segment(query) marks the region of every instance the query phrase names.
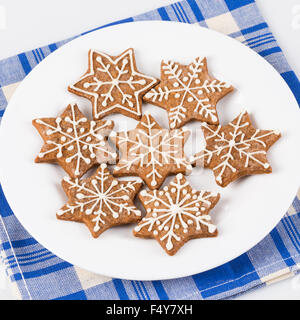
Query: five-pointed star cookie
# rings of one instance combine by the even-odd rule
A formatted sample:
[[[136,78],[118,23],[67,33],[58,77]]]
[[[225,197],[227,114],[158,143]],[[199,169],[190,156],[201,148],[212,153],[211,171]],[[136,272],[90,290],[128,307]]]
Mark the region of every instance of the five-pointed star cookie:
[[[168,61],[169,62],[162,61],[161,66],[161,82],[148,92],[143,98],[144,101],[166,109],[168,113],[170,129],[179,128],[189,121],[193,119],[206,122],[212,124],[219,124],[219,120],[216,108],[216,104],[220,99],[233,90],[233,87],[212,77],[208,74],[206,58],[202,59],[198,57],[193,62],[188,65],[182,65],[176,62]]]
[[[139,120],[142,114],[142,96],[155,85],[160,81],[157,79],[140,73],[137,69],[135,60],[134,51],[130,48],[118,56],[112,56],[93,50],[89,50],[89,64],[87,72],[75,83],[67,88],[69,91],[77,95],[87,98],[92,102],[93,108],[93,115],[94,119],[100,119],[109,114],[119,112],[124,115]]]
[[[281,136],[280,132],[269,130],[262,130],[254,128],[248,114],[245,110],[236,118],[226,126],[216,126],[203,123],[202,128],[206,142],[206,148],[190,159],[193,164],[206,167],[213,170],[217,184],[223,187],[227,186],[231,182],[242,176],[265,173],[271,173],[272,169],[267,159],[266,154],[268,150]]]
[[[135,129],[124,132],[120,132],[116,135],[112,135],[111,138],[114,141],[121,152],[121,157],[114,170],[114,175],[118,176],[131,175],[138,175],[143,179],[150,189],[156,189],[160,187],[167,176],[171,174],[182,173],[190,173],[192,169],[191,165],[187,160],[184,153],[184,144],[189,135],[188,131],[182,129],[170,130],[161,128],[149,113],[145,113]]]
[[[197,191],[192,188],[182,174],[178,174],[170,184],[161,190],[148,191],[144,190],[139,193],[139,197],[147,212],[145,216],[134,229],[134,235],[139,237],[148,238],[155,238],[166,252],[170,255],[174,255],[187,241],[194,238],[213,237],[217,235],[217,231],[216,226],[211,223],[211,218],[208,212],[216,205],[221,195],[205,191]]]
[[[69,178],[65,178],[62,182],[62,187],[68,196],[69,200],[57,213],[57,219],[81,222],[85,223],[91,232],[92,236],[96,238],[107,229],[113,226],[136,222],[141,219],[141,212],[134,206],[133,199],[142,186],[142,182],[137,180],[127,181],[119,181],[110,174],[106,164],[101,164],[98,168],[95,174],[88,178],[82,180]]]
[[[43,118],[33,120],[33,124],[40,134],[44,141],[44,144],[34,162],[57,162],[68,173],[70,177],[80,177],[90,168],[97,163],[114,162],[117,156],[107,142],[107,137],[110,133],[114,125],[113,121],[89,121],[81,112],[76,104],[70,104],[58,118]]]

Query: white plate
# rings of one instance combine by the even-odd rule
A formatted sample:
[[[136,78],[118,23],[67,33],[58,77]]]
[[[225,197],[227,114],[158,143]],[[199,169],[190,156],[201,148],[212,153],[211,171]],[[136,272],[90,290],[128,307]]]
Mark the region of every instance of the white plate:
[[[275,227],[290,205],[297,191],[299,180],[299,112],[297,103],[288,87],[279,74],[262,58],[239,42],[216,32],[194,25],[160,22],[136,22],[102,29],[70,42],[50,55],[33,70],[20,85],[12,98],[6,111],[1,126],[1,146],[2,154],[0,158],[1,180],[6,197],[16,216],[33,237],[52,252],[69,262],[88,270],[108,276],[128,279],[151,280],[181,277],[201,272],[220,265],[240,255],[255,245]],[[188,63],[198,56],[207,56],[209,69],[215,76],[234,85],[236,90],[218,103],[218,110],[222,125],[230,121],[247,108],[255,125],[262,129],[280,129],[283,137],[270,149],[268,157],[274,172],[269,175],[258,175],[241,179],[224,189],[216,186],[211,170],[195,169],[188,179],[194,188],[221,192],[221,200],[212,213],[214,221],[218,226],[219,234],[217,238],[190,240],[175,256],[169,257],[155,240],[142,239],[131,236],[133,225],[113,228],[105,232],[97,239],[93,239],[85,225],[56,219],[55,214],[67,199],[59,184],[65,173],[60,167],[52,164],[35,164],[33,160],[42,145],[42,140],[30,122],[33,118],[54,117],[61,113],[69,101],[76,100],[82,110],[91,117],[91,106],[89,101],[67,92],[67,87],[86,71],[88,49],[93,48],[116,56],[128,47],[135,47],[137,64],[141,72],[158,77],[160,73],[160,62],[162,58]],[[137,121],[120,115],[109,117],[117,122],[116,131],[136,127]],[[156,106],[145,105],[143,110],[149,110],[162,126],[168,126],[167,113]],[[199,132],[197,146],[192,146],[192,139],[187,143],[186,152],[188,156],[200,150],[201,141]],[[195,130],[200,127],[197,121],[186,126]]]

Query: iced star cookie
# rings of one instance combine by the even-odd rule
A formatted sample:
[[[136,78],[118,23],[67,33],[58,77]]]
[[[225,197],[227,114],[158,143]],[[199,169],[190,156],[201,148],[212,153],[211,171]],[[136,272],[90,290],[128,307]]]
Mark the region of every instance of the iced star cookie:
[[[95,164],[107,162],[112,163],[116,161],[117,153],[108,145],[107,137],[113,128],[114,124],[112,121],[89,121],[81,112],[76,104],[70,104],[58,118],[43,118],[33,120],[33,124],[40,134],[44,141],[44,144],[34,162],[57,162],[67,173],[71,178],[80,177]]]
[[[101,164],[94,175],[86,179],[80,180],[78,178],[74,179],[67,177],[62,182],[62,187],[70,200],[57,212],[57,219],[81,222],[86,224],[90,231],[93,237],[97,238],[102,233],[110,227],[118,225],[136,222],[141,219],[141,213],[134,205],[133,201],[136,194],[140,189],[142,185],[141,180],[123,181],[119,181],[112,176],[107,168],[107,164]]]
[[[87,72],[76,82],[68,87],[69,91],[75,94],[86,98],[91,101],[93,108],[93,115],[94,119],[101,119],[109,114],[119,112],[124,115],[139,120],[142,114],[142,96],[155,85],[160,81],[155,78],[144,75],[137,70],[134,51],[130,48],[118,56],[110,56],[104,53],[93,50],[89,50],[89,64]]]
[[[167,176],[171,174],[184,173],[190,173],[192,168],[184,153],[184,145],[189,136],[189,131],[181,129],[171,130],[161,128],[155,120],[149,113],[145,113],[135,129],[124,132],[120,132],[111,136],[112,141],[114,141],[121,153],[121,157],[116,166],[113,172],[115,176],[134,175],[140,176],[150,189],[156,189],[160,187]]]
[[[168,113],[170,129],[182,127],[186,123],[193,119],[211,124],[219,124],[219,119],[216,109],[216,105],[219,100],[233,90],[233,87],[212,77],[208,74],[206,58],[202,59],[198,57],[193,62],[188,65],[183,65],[176,62],[168,61],[162,61],[161,66],[161,82],[148,92],[143,98],[144,101],[158,106],[164,108]]]
[[[220,195],[206,191],[197,191],[191,187],[182,174],[178,174],[170,184],[161,190],[148,191],[144,190],[139,193],[139,198],[146,210],[146,215],[135,228],[133,232],[135,236],[145,238],[153,238],[157,240],[162,247],[169,255],[173,255],[188,241],[195,238],[212,237],[218,236],[216,226],[212,224],[209,212],[219,201]]]
[[[267,173],[271,173],[272,169],[267,159],[266,155],[268,150],[281,136],[280,132],[269,130],[262,130],[254,128],[248,114],[245,110],[236,118],[231,122],[225,126],[216,126],[203,123],[202,128],[206,142],[206,148],[190,159],[192,164],[212,169],[214,173],[217,184],[224,187],[233,181],[243,176],[248,175]]]

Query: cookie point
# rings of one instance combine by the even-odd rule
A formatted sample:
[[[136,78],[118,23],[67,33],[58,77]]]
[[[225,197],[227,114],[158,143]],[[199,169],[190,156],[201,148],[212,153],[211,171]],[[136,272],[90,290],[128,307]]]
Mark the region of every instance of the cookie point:
[[[274,134],[279,135],[281,134],[280,130],[276,129],[278,130],[274,130]]]
[[[133,229],[137,232],[138,232],[142,229],[138,226],[137,226]]]
[[[147,99],[151,99],[153,95],[153,93],[149,92],[147,92],[144,97]]]
[[[208,230],[209,233],[211,233],[215,232],[216,228],[216,226],[214,225],[209,225]]]
[[[169,241],[166,245],[166,249],[169,250],[171,250],[173,247],[172,243],[170,242]]]
[[[145,196],[147,195],[147,191],[146,190],[142,190],[140,193],[140,195]]]
[[[117,135],[118,134],[114,131],[111,131],[111,134],[110,132],[109,137],[116,137]]]
[[[180,173],[176,175],[176,178],[180,180],[183,178],[183,175]]]
[[[192,165],[189,164],[188,166],[187,164],[186,171],[187,173],[191,173],[191,172],[193,168],[192,169]]]
[[[154,180],[151,181],[151,186],[156,186],[157,184],[158,183]]]
[[[107,168],[107,164],[103,163],[100,165],[102,169],[103,169]]]
[[[58,215],[60,216],[64,214],[63,210],[58,210],[57,212],[57,216]]]

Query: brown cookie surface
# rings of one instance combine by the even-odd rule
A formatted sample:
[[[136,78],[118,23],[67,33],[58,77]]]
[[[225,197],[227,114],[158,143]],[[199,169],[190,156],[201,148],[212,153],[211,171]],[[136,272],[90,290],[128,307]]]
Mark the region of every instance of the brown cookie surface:
[[[40,134],[44,141],[44,144],[34,162],[56,162],[68,173],[71,178],[80,177],[89,169],[94,165],[98,163],[111,162],[115,162],[116,154],[107,141],[107,137],[113,128],[114,124],[111,120],[105,121],[89,121],[81,112],[76,104],[70,104],[59,117],[53,118],[43,118],[33,120],[33,124]]]
[[[94,119],[100,119],[109,114],[118,112],[126,116],[139,120],[142,114],[142,96],[155,85],[159,82],[156,78],[144,75],[137,70],[134,52],[131,47],[118,56],[111,56],[104,53],[93,50],[89,50],[89,64],[87,72],[76,82],[68,87],[69,91],[77,95],[87,98],[92,102],[93,108],[93,115]]]
[[[67,203],[57,212],[57,218],[61,220],[65,220],[81,222],[85,223],[89,229],[93,237],[97,238],[102,233],[110,227],[118,225],[136,222],[141,219],[141,212],[135,206],[133,202],[135,196],[142,186],[142,182],[138,180],[126,181],[119,181],[112,176],[107,168],[107,164],[101,164],[94,175],[86,179],[78,180],[80,179],[65,178],[62,182],[63,188],[69,199]]]
[[[233,87],[212,77],[208,74],[206,57],[205,59],[197,58],[188,65],[183,65],[179,63],[170,61],[162,61],[161,66],[161,82],[142,97],[144,101],[158,106],[164,108],[168,113],[170,129],[179,128],[189,121],[193,119],[213,124],[219,124],[219,119],[216,109],[216,105],[219,100],[233,90]]]
[[[121,152],[121,157],[116,166],[113,172],[115,176],[134,175],[140,176],[143,179],[150,189],[156,189],[160,187],[167,176],[171,174],[184,173],[190,173],[192,168],[184,153],[184,144],[189,136],[189,132],[183,129],[171,130],[161,128],[155,120],[149,113],[145,113],[136,128],[132,130],[124,132],[120,132],[116,135],[110,137],[114,141]]]
[[[252,125],[248,113],[244,111],[230,123],[224,126],[216,126],[202,123],[202,128],[206,142],[206,148],[189,159],[192,164],[212,169],[214,173],[217,184],[224,187],[233,181],[243,176],[256,174],[271,173],[272,169],[267,159],[267,151],[281,136],[280,132],[271,130],[263,130],[257,129]]]
[[[139,193],[139,198],[146,210],[146,215],[135,228],[133,232],[135,236],[139,237],[156,239],[165,251],[170,255],[174,255],[188,240],[196,238],[211,237],[217,236],[217,231],[216,226],[211,223],[211,218],[208,213],[216,204],[219,201],[220,195],[206,191],[198,191],[192,188],[182,174],[178,174],[170,184],[161,190],[148,191],[144,190]]]

